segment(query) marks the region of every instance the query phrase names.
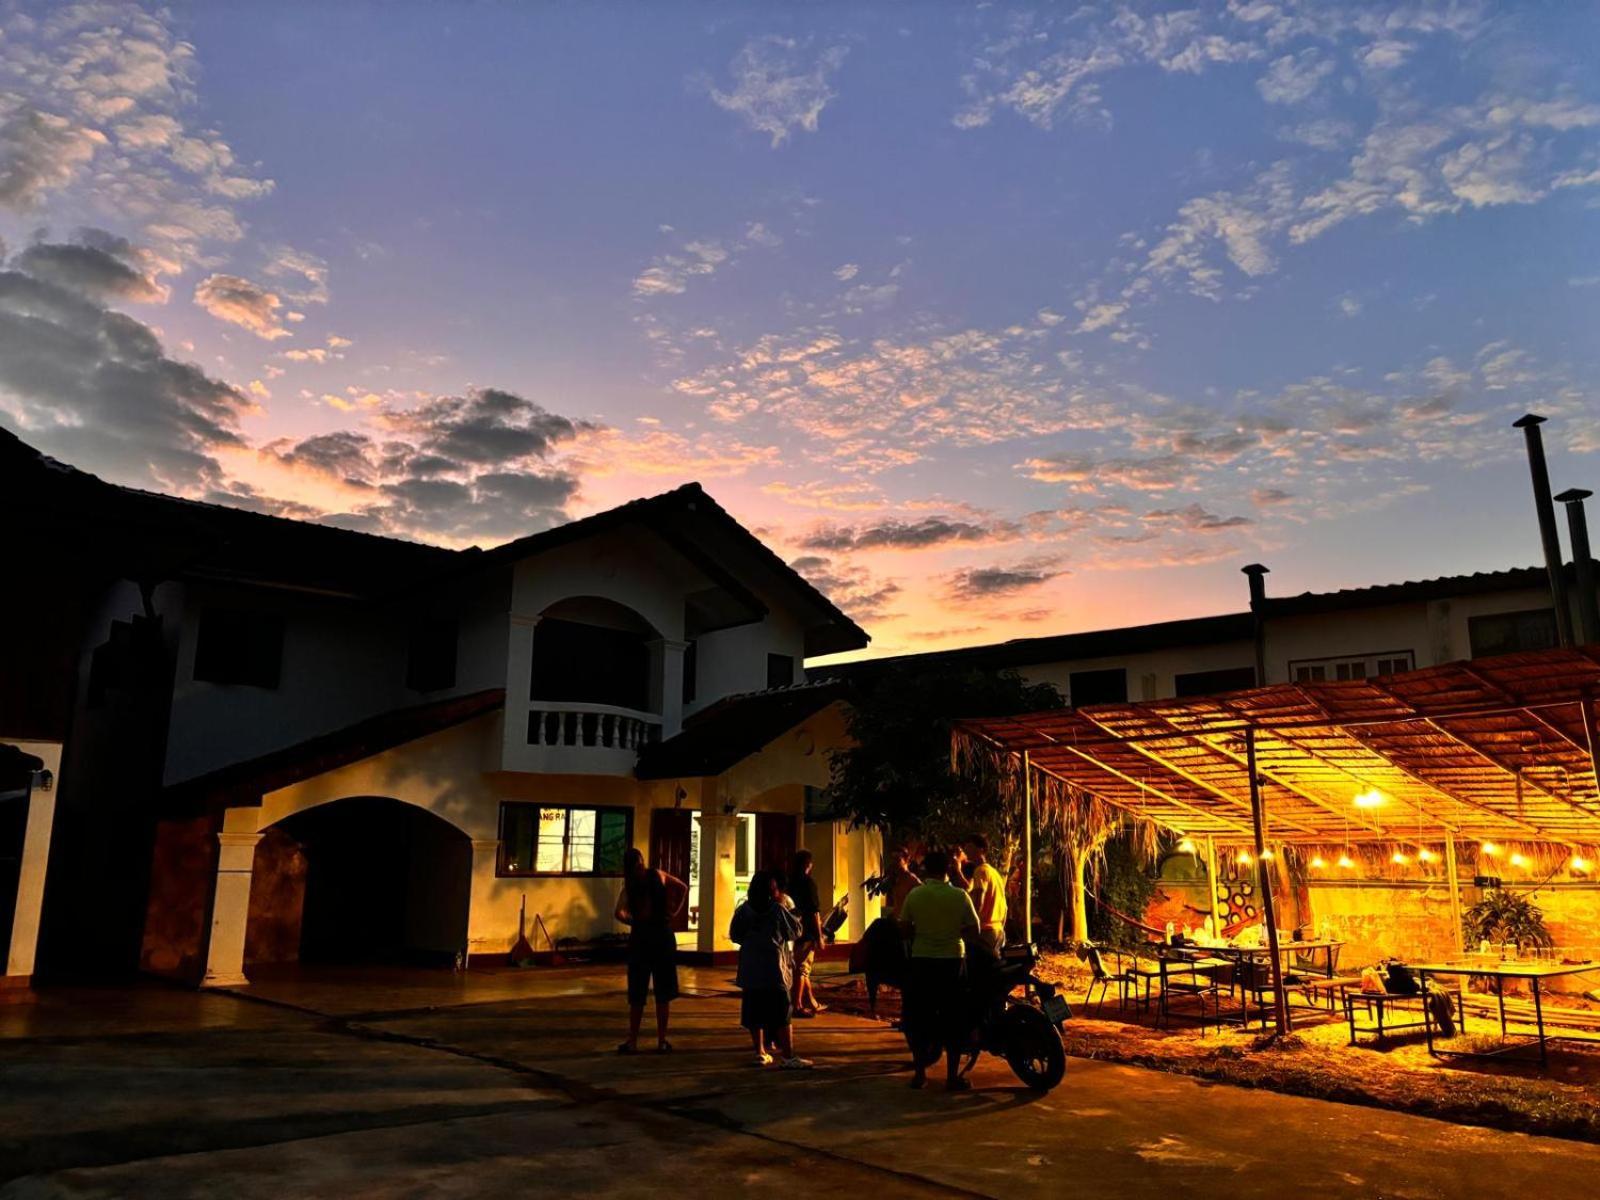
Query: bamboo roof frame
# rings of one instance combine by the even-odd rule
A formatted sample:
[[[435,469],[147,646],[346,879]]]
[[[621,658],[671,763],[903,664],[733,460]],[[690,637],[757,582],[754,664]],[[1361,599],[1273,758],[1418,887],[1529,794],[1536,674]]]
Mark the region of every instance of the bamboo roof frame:
[[[1015,770],[1025,751],[1030,771],[1058,785],[1041,792],[1041,803],[1069,804],[1086,797],[1182,836],[1245,837],[1251,832],[1246,739],[1253,741],[1259,792],[1274,843],[1313,845],[1416,840],[1423,836],[1584,846],[1600,842],[1600,645],[1476,659],[1366,680],[1269,685],[1221,695],[1086,706],[1005,717],[957,720],[953,736],[958,759],[980,753]],[[1354,795],[1377,790],[1383,801],[1377,808],[1357,808]]]

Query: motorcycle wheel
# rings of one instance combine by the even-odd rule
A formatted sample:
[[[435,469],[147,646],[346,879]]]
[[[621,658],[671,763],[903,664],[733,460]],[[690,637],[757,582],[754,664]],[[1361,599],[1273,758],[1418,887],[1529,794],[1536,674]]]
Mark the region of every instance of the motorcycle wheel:
[[[1003,1042],[1005,1059],[1019,1080],[1032,1090],[1046,1093],[1060,1083],[1066,1070],[1066,1054],[1059,1035],[1049,1020],[1039,1009],[1018,1005],[1009,1009],[1006,1015]]]

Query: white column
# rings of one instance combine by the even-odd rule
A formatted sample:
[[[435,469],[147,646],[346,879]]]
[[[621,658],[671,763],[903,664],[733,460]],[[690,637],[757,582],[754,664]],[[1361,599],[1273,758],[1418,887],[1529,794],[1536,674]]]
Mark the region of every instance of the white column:
[[[26,982],[33,972],[55,808],[55,788],[59,786],[60,746],[53,744],[22,743],[24,751],[42,759],[54,782],[50,791],[41,790],[37,783],[42,774],[36,776],[27,800],[28,806],[14,914],[5,971],[5,976]]]
[[[662,739],[668,738],[680,732],[682,726],[683,704],[682,696],[684,673],[683,662],[687,641],[663,638],[651,642],[652,693],[659,695],[659,711],[662,718]]]
[[[494,895],[497,885],[497,873],[501,844],[499,840],[471,840],[472,868],[468,918],[467,941],[469,956],[479,953],[507,953],[512,949],[514,935],[502,939],[494,905]]]
[[[259,810],[255,808],[231,808],[225,811],[223,830],[217,835],[220,847],[212,909],[206,968],[202,986],[213,987],[240,986],[248,982],[243,970],[243,962],[255,850],[261,836],[258,830]]]
[[[528,742],[527,716],[533,683],[532,670],[534,636],[540,617],[513,613],[509,619],[506,671],[506,699],[503,712],[503,742],[500,768],[507,769],[525,753]]]
[[[697,950],[706,953],[734,948],[726,933],[734,910],[735,886],[737,815],[703,810],[700,817],[699,866],[699,922],[697,932]]]

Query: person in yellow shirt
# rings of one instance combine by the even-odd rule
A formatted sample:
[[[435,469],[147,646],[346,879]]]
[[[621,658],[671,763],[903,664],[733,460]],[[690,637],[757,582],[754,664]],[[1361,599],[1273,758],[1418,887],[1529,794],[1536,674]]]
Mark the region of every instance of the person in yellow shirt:
[[[983,834],[975,832],[968,836],[962,848],[962,861],[970,865],[970,876],[958,871],[958,884],[967,890],[979,918],[981,937],[997,953],[1004,948],[1007,911],[1005,880],[998,870],[988,862],[989,842]]]
[[[970,1083],[956,1073],[964,1014],[963,959],[969,943],[983,954],[977,914],[968,893],[954,886],[948,877],[954,868],[944,851],[932,850],[924,858],[923,882],[909,893],[900,909],[900,929],[911,945],[904,993],[903,1023],[916,1049],[936,1041],[947,1058],[947,1090],[966,1090]],[[919,1053],[915,1053],[913,1088],[925,1087],[925,1065]]]

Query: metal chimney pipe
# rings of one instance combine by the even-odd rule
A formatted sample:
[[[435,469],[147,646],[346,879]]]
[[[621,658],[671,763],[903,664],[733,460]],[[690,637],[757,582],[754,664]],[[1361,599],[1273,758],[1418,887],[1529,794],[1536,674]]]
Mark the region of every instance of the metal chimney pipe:
[[[1247,575],[1249,582],[1250,608],[1253,618],[1253,630],[1255,657],[1256,687],[1267,686],[1265,633],[1266,613],[1266,601],[1264,579],[1265,574],[1270,573],[1266,566],[1256,563],[1241,568],[1242,573]]]
[[[1562,646],[1570,646],[1574,643],[1570,608],[1568,604],[1559,538],[1551,495],[1551,490],[1540,428],[1547,418],[1530,413],[1514,422],[1512,427],[1523,429],[1543,549],[1556,621],[1558,642]]]
[[[1569,539],[1574,561],[1575,585],[1578,591],[1577,614],[1581,639],[1584,644],[1600,643],[1600,598],[1597,594],[1595,573],[1587,526],[1584,501],[1594,495],[1590,490],[1573,488],[1556,495],[1553,499],[1565,505],[1569,529]]]

